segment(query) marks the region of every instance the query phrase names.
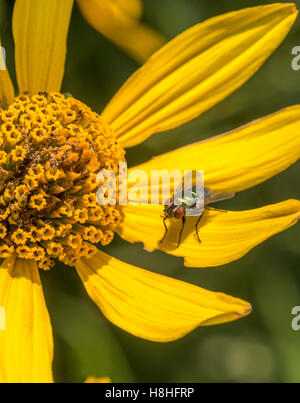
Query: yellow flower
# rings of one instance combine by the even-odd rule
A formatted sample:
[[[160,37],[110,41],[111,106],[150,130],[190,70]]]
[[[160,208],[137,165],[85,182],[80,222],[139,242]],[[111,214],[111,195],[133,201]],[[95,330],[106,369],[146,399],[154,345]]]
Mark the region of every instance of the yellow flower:
[[[1,133],[6,157],[2,163],[1,177],[2,181],[0,218],[5,236],[0,242],[0,254],[5,259],[0,268],[0,305],[6,311],[6,331],[0,331],[0,380],[4,382],[52,382],[53,339],[50,321],[43,294],[38,268],[49,269],[57,258],[76,269],[88,293],[109,320],[134,335],[150,340],[165,342],[178,339],[198,326],[222,323],[240,318],[250,313],[252,307],[247,302],[132,266],[110,256],[95,247],[95,242],[104,246],[111,242],[116,231],[129,242],[141,241],[149,251],[159,247],[168,253],[184,257],[186,265],[199,267],[220,265],[239,258],[260,242],[296,223],[300,215],[300,201],[291,200],[257,209],[240,212],[206,211],[201,227],[201,246],[194,235],[189,221],[180,247],[176,248],[177,231],[170,231],[164,243],[159,245],[164,230],[161,219],[162,207],[149,205],[99,206],[94,195],[97,188],[96,175],[99,169],[106,168],[118,173],[118,163],[125,159],[124,148],[140,143],[153,134],[173,128],[194,118],[223,99],[244,83],[261,65],[282,41],[296,18],[297,12],[293,4],[274,4],[246,9],[215,17],[184,32],[152,56],[144,66],[133,75],[115,96],[100,116],[78,100],[59,94],[64,71],[66,40],[72,5],[72,0],[16,0],[13,18],[16,70],[20,96],[16,97],[7,70],[0,71],[0,119],[5,128]],[[165,154],[142,165],[142,169],[205,169],[206,185],[213,190],[237,192],[255,185],[282,171],[299,159],[300,151],[300,106],[293,106],[224,135]]]

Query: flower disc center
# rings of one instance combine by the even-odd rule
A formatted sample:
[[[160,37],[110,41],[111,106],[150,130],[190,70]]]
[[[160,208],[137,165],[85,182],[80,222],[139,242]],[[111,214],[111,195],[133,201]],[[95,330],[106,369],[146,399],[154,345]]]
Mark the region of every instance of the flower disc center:
[[[95,243],[106,245],[112,241],[115,230],[122,218],[116,206],[99,206],[96,200],[97,183],[96,178],[97,172],[102,169],[109,169],[118,175],[118,163],[124,160],[124,151],[118,144],[110,127],[104,123],[101,117],[84,104],[72,97],[66,98],[58,93],[42,93],[31,97],[24,95],[17,97],[7,110],[0,110],[0,258],[6,258],[15,252],[20,258],[36,260],[40,268],[47,269],[53,265],[53,259],[56,258],[68,265],[74,265],[79,258],[91,256],[95,251]]]

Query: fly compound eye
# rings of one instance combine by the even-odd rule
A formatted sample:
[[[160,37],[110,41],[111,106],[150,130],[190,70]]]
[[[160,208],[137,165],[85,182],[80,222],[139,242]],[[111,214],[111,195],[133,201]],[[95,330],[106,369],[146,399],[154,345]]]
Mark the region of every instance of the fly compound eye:
[[[183,217],[184,215],[184,208],[180,206],[178,207],[177,207],[174,213],[174,217],[177,219],[179,219]]]

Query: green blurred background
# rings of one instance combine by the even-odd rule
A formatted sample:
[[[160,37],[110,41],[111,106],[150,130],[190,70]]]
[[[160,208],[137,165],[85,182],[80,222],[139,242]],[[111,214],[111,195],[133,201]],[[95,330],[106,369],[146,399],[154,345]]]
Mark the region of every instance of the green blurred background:
[[[184,268],[182,261],[159,252],[147,254],[140,244],[130,245],[117,238],[108,249],[109,253],[125,261],[150,270],[175,277],[215,291],[221,291],[251,301],[254,313],[244,319],[228,324],[198,329],[179,341],[165,344],[154,343],[139,339],[124,332],[108,322],[87,296],[74,270],[63,266],[57,266],[49,272],[41,274],[53,326],[55,343],[54,373],[57,382],[81,382],[88,376],[110,376],[114,382],[199,382],[300,381],[300,333],[291,329],[291,308],[300,304],[300,225],[296,226],[276,236],[257,247],[240,260],[216,269],[196,269]],[[156,135],[141,145],[127,150],[127,160],[130,165],[143,162],[152,156],[226,131],[284,107],[300,102],[300,72],[291,69],[291,51],[294,46],[300,46],[300,17],[287,37],[281,46],[246,85],[211,110],[192,122],[170,132]],[[118,88],[139,67],[136,63],[87,24],[74,6],[68,42],[68,53],[63,91],[70,92],[95,110],[100,112]],[[271,3],[267,1],[241,0],[144,0],[144,19],[168,38],[172,38],[187,28],[214,15],[246,7]],[[252,189],[240,193],[233,199],[217,206],[237,210],[257,207],[291,198],[300,198],[299,163],[280,175]],[[9,69],[13,71],[13,44],[11,36],[11,16],[13,1],[0,0],[1,24],[0,35],[7,52]]]

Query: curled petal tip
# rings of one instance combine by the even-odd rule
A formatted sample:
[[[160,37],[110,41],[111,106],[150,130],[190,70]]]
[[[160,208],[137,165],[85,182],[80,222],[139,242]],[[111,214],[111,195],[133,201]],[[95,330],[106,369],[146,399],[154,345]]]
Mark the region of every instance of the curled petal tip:
[[[241,316],[246,316],[250,314],[250,312],[251,314],[253,309],[251,304],[249,303],[248,302],[248,307],[246,308],[245,309],[243,312],[236,312]]]
[[[291,12],[294,13],[298,14],[298,10],[295,3],[288,3],[283,5],[289,8],[290,8]]]

